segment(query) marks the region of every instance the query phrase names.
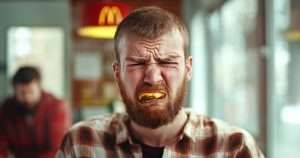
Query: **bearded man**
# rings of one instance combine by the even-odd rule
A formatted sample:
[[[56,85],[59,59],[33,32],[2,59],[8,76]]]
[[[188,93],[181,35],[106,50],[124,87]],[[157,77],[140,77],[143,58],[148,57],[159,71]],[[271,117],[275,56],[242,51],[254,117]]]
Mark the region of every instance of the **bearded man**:
[[[60,150],[56,156],[60,158],[79,158],[83,157],[94,158],[98,157],[117,158],[163,158],[188,157],[211,158],[215,157],[246,158],[262,158],[264,157],[251,135],[244,130],[227,125],[220,121],[192,113],[185,112],[182,108],[187,85],[187,82],[191,79],[192,67],[192,57],[187,55],[188,39],[188,34],[185,26],[176,16],[162,9],[155,7],[144,7],[134,11],[129,15],[119,24],[115,37],[115,50],[116,61],[113,65],[113,69],[116,81],[126,108],[126,114],[118,113],[108,117],[100,117],[79,123],[72,128],[65,137]]]
[[[0,106],[0,158],[51,158],[55,157],[65,133],[66,133],[70,126],[72,121],[69,105],[63,100],[46,91],[42,86],[42,75],[38,67],[32,66],[21,66],[13,76],[11,81],[13,90],[13,94],[4,99],[2,104]]]

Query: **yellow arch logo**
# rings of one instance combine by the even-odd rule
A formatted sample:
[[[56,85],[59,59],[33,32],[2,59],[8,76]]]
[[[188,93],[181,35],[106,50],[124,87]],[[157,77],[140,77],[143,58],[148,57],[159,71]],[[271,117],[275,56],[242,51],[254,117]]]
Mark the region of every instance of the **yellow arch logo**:
[[[106,25],[104,24],[113,25],[117,25],[120,21],[121,23],[121,21],[123,17],[120,10],[117,6],[106,6],[102,8],[99,14],[99,18],[98,21],[100,25]]]

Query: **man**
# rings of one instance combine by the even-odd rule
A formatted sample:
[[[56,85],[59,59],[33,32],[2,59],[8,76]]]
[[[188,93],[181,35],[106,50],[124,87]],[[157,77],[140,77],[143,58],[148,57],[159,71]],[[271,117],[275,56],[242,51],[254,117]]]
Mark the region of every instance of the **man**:
[[[63,136],[71,124],[70,112],[63,101],[42,90],[41,85],[41,76],[37,68],[29,66],[24,66],[17,70],[16,74],[13,76],[12,81],[14,95],[6,99],[0,108],[0,158],[6,158],[13,154],[15,158],[53,158],[55,155],[61,143]]]
[[[188,45],[188,38],[185,26],[172,14],[159,8],[153,7],[145,7],[134,11],[123,20],[118,27],[115,37],[115,41],[116,61],[113,65],[113,71],[120,90],[121,95],[126,107],[127,114],[113,114],[112,116],[95,118],[88,121],[82,122],[74,126],[65,137],[60,151],[58,152],[57,157],[62,158],[78,158],[82,157],[97,158],[103,157],[112,158],[158,158],[162,157],[166,158],[185,157],[213,158],[217,157],[240,158],[262,158],[264,157],[251,136],[245,131],[225,124],[219,121],[203,116],[185,112],[182,110],[182,106],[188,81],[191,79],[192,65],[192,57],[188,56],[186,52]]]

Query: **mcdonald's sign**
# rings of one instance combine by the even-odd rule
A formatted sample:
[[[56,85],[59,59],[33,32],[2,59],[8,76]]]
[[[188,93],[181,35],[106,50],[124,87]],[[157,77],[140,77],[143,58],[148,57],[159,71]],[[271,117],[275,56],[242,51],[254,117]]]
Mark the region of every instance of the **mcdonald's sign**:
[[[82,13],[81,25],[78,31],[79,35],[85,37],[98,38],[102,38],[109,39],[113,38],[116,30],[117,25],[119,24],[124,17],[128,15],[129,11],[129,6],[123,3],[94,3],[90,4],[86,4],[83,6]]]
[[[102,25],[106,25],[104,24],[111,25],[116,25],[121,21],[123,17],[119,8],[115,6],[106,6],[102,8],[99,14],[99,24]]]

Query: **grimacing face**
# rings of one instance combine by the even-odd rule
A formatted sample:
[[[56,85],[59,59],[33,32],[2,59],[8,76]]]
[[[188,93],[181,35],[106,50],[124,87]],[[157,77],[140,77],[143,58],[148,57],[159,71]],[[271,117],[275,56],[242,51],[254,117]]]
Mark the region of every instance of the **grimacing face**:
[[[122,98],[125,104],[127,112],[133,121],[140,125],[151,128],[156,128],[172,121],[180,110],[184,99],[187,82],[191,79],[192,63],[192,57],[184,58],[184,43],[182,35],[176,28],[155,39],[144,38],[133,34],[125,33],[121,37],[119,45],[120,55],[120,63],[114,63],[113,68],[116,80],[118,84]]]
[[[17,99],[23,105],[27,108],[32,108],[40,101],[41,95],[41,90],[39,81],[38,81],[35,80],[30,82],[25,84],[26,83],[19,83],[14,86],[14,92]]]

